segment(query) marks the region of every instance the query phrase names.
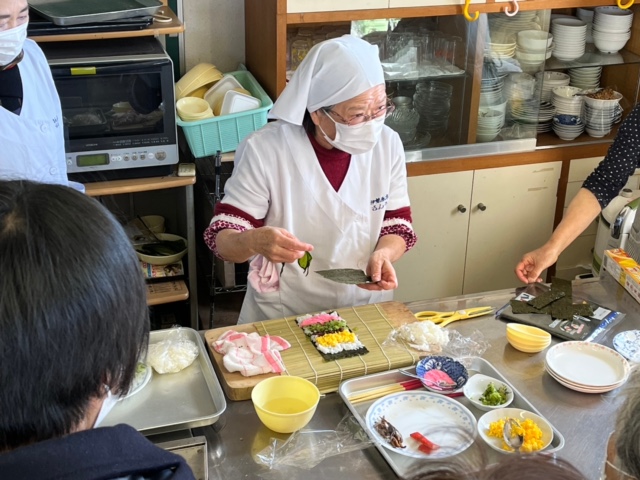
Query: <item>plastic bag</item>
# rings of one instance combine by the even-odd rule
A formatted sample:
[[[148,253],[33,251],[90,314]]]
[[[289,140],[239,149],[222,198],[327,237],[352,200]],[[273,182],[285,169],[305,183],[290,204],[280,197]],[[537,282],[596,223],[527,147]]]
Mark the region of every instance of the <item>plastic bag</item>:
[[[286,441],[271,437],[269,446],[257,453],[255,458],[257,462],[271,469],[275,469],[279,467],[294,467],[307,470],[313,468],[325,459],[333,456],[367,448],[374,444],[353,416],[349,413],[340,421],[335,430],[310,430],[305,429],[295,432]]]
[[[186,368],[194,362],[199,353],[198,347],[195,342],[189,339],[188,334],[182,327],[177,327],[170,332],[164,340],[149,345],[147,356],[147,363],[153,367],[159,374],[170,373],[176,373]]]
[[[395,347],[413,351],[422,354],[449,356],[455,358],[481,356],[491,345],[486,341],[483,334],[478,330],[474,330],[470,336],[464,336],[454,329],[444,329],[426,319],[425,321],[407,323],[391,331],[381,345],[388,347]]]

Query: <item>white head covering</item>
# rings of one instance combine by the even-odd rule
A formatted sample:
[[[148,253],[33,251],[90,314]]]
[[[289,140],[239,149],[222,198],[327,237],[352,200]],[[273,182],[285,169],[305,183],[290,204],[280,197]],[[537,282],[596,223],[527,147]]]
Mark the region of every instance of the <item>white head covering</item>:
[[[313,47],[298,67],[290,81],[275,103],[269,114],[269,118],[283,120],[296,125],[301,125],[306,111],[314,112],[320,108],[333,105],[351,99],[376,86],[384,83],[384,76],[378,53],[378,47],[351,35],[344,36],[321,42]]]

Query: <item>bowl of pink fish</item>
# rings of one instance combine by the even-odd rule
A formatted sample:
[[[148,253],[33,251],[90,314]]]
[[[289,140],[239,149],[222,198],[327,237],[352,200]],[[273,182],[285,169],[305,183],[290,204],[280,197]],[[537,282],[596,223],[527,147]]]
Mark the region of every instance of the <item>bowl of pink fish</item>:
[[[451,392],[461,389],[467,381],[469,376],[467,369],[462,363],[450,357],[444,356],[429,356],[420,360],[416,366],[416,373],[425,388],[431,391],[438,392]]]

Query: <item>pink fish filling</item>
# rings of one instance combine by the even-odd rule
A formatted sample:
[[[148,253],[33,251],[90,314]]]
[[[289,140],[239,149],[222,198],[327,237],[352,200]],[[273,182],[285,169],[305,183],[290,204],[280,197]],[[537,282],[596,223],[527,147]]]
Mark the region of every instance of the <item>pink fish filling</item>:
[[[340,317],[337,315],[325,314],[321,314],[316,316],[309,318],[300,323],[299,325],[301,328],[312,325],[319,324],[323,324],[332,321],[340,320]]]
[[[436,387],[440,384],[451,384],[456,385],[456,383],[448,374],[441,370],[433,369],[426,372],[423,377],[430,385],[430,387]]]

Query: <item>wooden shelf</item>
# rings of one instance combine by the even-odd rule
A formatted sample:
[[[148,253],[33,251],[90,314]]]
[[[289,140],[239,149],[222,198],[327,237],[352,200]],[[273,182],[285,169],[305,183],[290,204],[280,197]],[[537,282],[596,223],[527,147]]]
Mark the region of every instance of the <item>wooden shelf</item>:
[[[175,281],[165,281],[149,284],[147,284],[147,304],[151,306],[175,302],[188,300],[189,296],[189,291],[185,282],[181,280]]]
[[[171,22],[162,22],[154,21],[149,27],[139,30],[115,32],[108,32],[81,34],[72,34],[50,35],[32,36],[31,39],[37,42],[54,42],[69,41],[92,40],[108,39],[165,35],[182,33],[185,29],[183,24],[168,6],[164,6],[159,10],[158,14],[171,18]]]
[[[86,190],[86,194],[93,197],[105,195],[112,195],[150,191],[171,188],[182,187],[195,184],[196,179],[195,176],[191,177],[181,177],[171,176],[120,180],[86,183],[85,186]]]

